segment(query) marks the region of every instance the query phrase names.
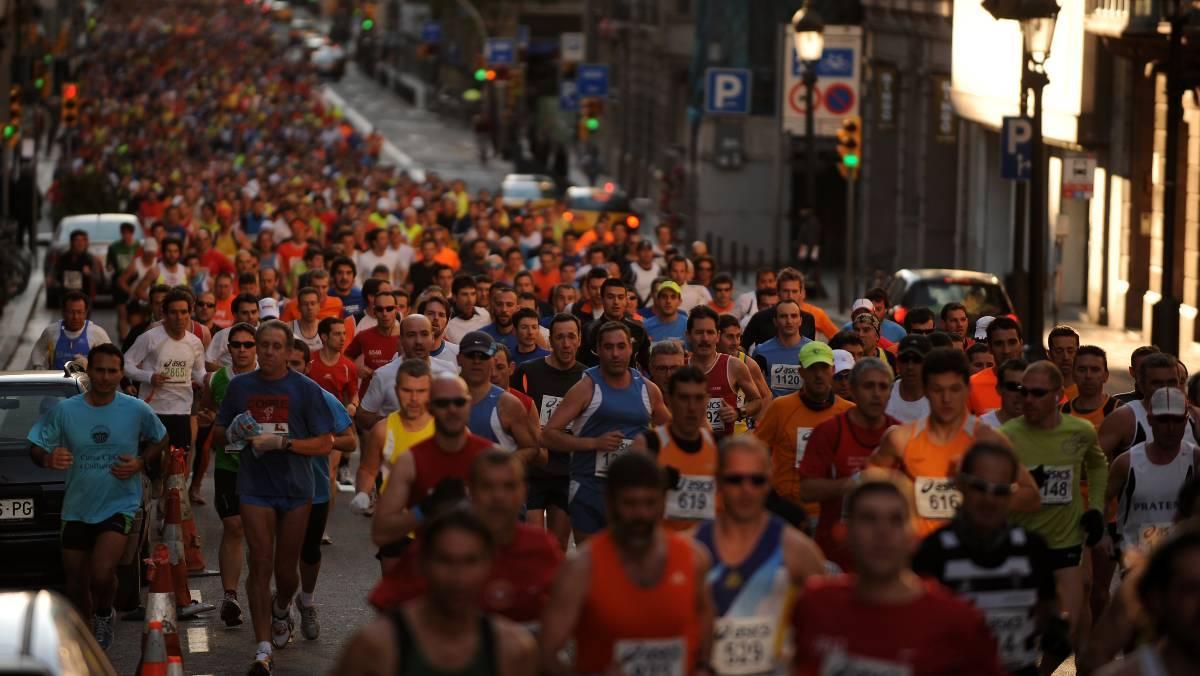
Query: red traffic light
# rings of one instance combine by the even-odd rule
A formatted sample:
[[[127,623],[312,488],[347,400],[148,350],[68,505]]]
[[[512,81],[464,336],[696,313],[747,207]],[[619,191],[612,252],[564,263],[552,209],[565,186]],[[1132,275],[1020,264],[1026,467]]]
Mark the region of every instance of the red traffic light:
[[[64,83],[62,90],[62,95],[64,100],[77,98],[78,88],[76,83]]]

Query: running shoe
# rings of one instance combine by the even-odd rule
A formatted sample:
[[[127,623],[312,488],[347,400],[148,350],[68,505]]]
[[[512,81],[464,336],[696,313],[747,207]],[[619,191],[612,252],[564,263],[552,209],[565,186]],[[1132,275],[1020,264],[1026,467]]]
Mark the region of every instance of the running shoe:
[[[342,465],[337,468],[336,474],[337,482],[342,485],[353,486],[354,484],[354,478],[351,472],[349,465]]]
[[[293,604],[289,604],[288,608],[283,617],[278,616],[274,614],[275,601],[273,596],[271,604],[272,610],[272,622],[271,626],[272,642],[275,647],[279,649],[285,648],[292,639],[295,627],[295,621]]]
[[[107,617],[93,616],[92,623],[92,628],[94,636],[98,644],[106,651],[112,643],[114,636],[114,628],[115,612],[111,610]]]
[[[260,652],[256,653],[255,660],[250,666],[247,672],[247,676],[271,676],[273,669],[273,658],[271,654]]]
[[[237,626],[243,623],[242,614],[242,610],[235,594],[227,591],[219,606],[219,613],[220,617],[227,627]]]
[[[325,531],[322,536],[321,541],[321,545],[332,545],[333,541],[330,535]]]
[[[300,626],[302,634],[306,640],[316,640],[319,636],[320,630],[320,626],[315,605],[305,606],[297,602],[301,618]]]

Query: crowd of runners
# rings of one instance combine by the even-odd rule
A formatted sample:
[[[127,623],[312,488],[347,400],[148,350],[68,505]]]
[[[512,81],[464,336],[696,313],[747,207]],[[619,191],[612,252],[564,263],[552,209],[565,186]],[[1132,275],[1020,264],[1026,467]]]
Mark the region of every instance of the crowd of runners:
[[[1042,360],[1026,362],[1020,318],[970,316],[963,304],[911,309],[901,325],[889,319],[886,291],[869,289],[842,327],[806,298],[805,277],[795,269],[763,270],[745,295],[700,247],[683,246],[669,226],[647,233],[603,217],[586,231],[575,230],[561,205],[509,207],[490,192],[430,174],[418,179],[380,163],[380,138],[358,132],[322,101],[308,64],[286,59],[265,15],[241,2],[103,4],[81,90],[85,100],[71,172],[104,175],[126,211],[137,215],[101,262],[88,255],[86,233],[78,233],[50,276],[64,290],[62,319],[45,328],[28,362],[52,370],[84,358],[91,389],[50,409],[29,434],[34,463],[68,472],[62,542],[70,594],[105,648],[114,640],[114,571],[142,497],[142,473],[158,481],[167,446],[188,450],[192,509],[204,509],[207,481],[221,525],[219,619],[246,630],[248,673],[267,674],[291,640],[319,640],[318,577],[331,508],[352,510],[377,549],[371,615],[341,652],[341,674],[770,674],[1048,674],[1072,655],[1079,673],[1170,675],[1200,673],[1200,485],[1196,480],[1200,384],[1176,357],[1148,345],[1132,354],[1133,391],[1109,394],[1107,354],[1066,325],[1049,332]],[[121,315],[114,337],[88,319],[99,292],[111,291]],[[353,488],[353,499],[335,506],[339,483]]]

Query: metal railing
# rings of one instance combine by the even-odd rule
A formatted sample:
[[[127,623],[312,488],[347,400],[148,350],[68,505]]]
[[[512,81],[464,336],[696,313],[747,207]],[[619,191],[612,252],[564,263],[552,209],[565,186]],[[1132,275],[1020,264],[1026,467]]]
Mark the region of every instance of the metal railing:
[[[1085,26],[1091,32],[1115,37],[1123,34],[1136,33],[1153,33],[1157,31],[1158,25],[1163,18],[1163,0],[1087,0],[1085,8]]]

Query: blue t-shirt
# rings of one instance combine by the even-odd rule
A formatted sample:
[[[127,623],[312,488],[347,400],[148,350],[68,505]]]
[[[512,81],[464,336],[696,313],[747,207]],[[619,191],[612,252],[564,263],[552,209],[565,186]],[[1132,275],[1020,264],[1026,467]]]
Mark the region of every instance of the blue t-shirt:
[[[511,353],[515,353],[517,346],[517,337],[515,328],[506,334],[501,334],[498,330],[496,324],[493,322],[481,328],[480,331],[492,336],[495,341],[505,345]]]
[[[752,350],[752,356],[758,361],[773,395],[777,397],[781,397],[801,389],[803,385],[799,362],[799,350],[812,340],[801,336],[800,342],[795,346],[789,347],[782,344],[778,337],[755,345]]]
[[[48,451],[64,446],[74,455],[74,462],[67,471],[65,496],[62,511],[62,521],[80,521],[91,524],[102,522],[117,514],[133,515],[141,505],[142,481],[138,474],[122,481],[111,474],[111,469],[121,455],[138,456],[139,441],[159,442],[166,436],[166,429],[149,405],[137,398],[117,392],[113,401],[106,405],[98,407],[91,405],[82,394],[61,401],[34,425],[27,437],[30,442]]]
[[[365,308],[365,303],[360,287],[354,287],[345,295],[341,295],[331,288],[328,295],[338,298],[343,303],[343,318],[352,316],[364,310]]]
[[[516,364],[520,365],[530,361],[543,358],[550,355],[550,351],[540,347],[536,347],[533,351],[527,353],[523,353],[518,350],[512,352],[513,358]]]
[[[276,380],[267,380],[256,370],[231,379],[226,395],[219,408],[216,424],[226,428],[239,413],[248,411],[262,427],[264,433],[273,433],[293,439],[306,439],[334,432],[334,420],[324,400],[323,389],[304,375],[289,370],[285,376]],[[275,497],[310,499],[314,493],[312,463],[309,457],[294,453],[279,451],[265,453],[257,459],[248,444],[241,452],[237,488],[237,494],[256,497]]]
[[[310,456],[313,468],[314,480],[313,504],[322,504],[330,501],[330,456]],[[321,390],[333,420],[333,430],[336,435],[352,425],[352,421],[345,408],[337,398],[326,390]]]
[[[897,343],[907,335],[905,330],[902,325],[885,318],[881,324],[880,333],[883,337],[892,342]],[[852,322],[847,322],[841,328],[845,330],[852,330]]]
[[[675,321],[667,322],[662,321],[657,314],[653,314],[646,318],[643,323],[645,329],[650,337],[652,343],[668,339],[683,340],[686,333],[686,327],[687,317],[685,313],[677,312]]]

